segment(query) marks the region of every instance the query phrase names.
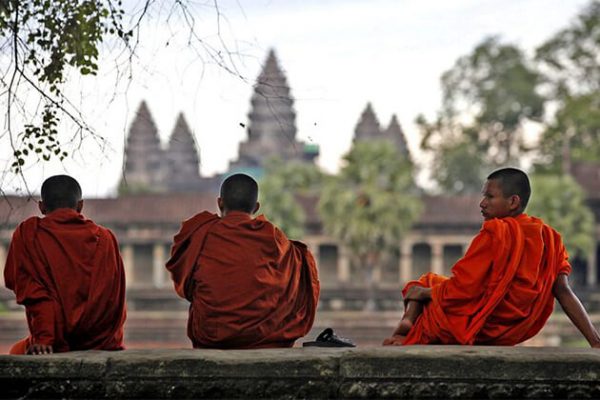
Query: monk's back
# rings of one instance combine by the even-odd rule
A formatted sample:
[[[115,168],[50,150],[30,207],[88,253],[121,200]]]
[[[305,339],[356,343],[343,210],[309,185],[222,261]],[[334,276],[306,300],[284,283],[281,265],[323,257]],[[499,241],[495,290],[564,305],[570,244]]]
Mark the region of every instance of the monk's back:
[[[553,264],[546,262],[548,256],[546,252],[550,246],[544,243],[544,229],[549,230],[540,219],[534,218],[524,214],[516,218],[524,237],[524,249],[518,267],[505,295],[491,314],[478,336],[477,342],[495,344],[514,344],[514,332],[516,325],[523,333],[520,342],[536,334],[541,328],[553,310],[553,303],[552,286],[558,274],[562,264]],[[537,318],[530,317],[537,314]]]
[[[97,225],[75,210],[62,208],[47,214],[44,218],[32,217],[22,223],[17,229],[11,243],[11,250],[5,275],[8,287],[14,290],[19,304],[25,304],[30,318],[44,320],[43,333],[31,332],[36,342],[41,334],[55,351],[94,349],[116,350],[123,348],[123,326],[125,318],[125,294],[124,271],[116,240],[109,230]]]
[[[315,261],[304,244],[287,239],[285,235],[262,216],[253,219],[249,214],[234,211],[221,218],[205,213],[191,219],[182,229],[184,233],[190,223],[205,227],[191,233],[188,250],[178,250],[186,247],[186,239],[176,240],[171,259],[167,265],[176,283],[187,280],[186,274],[178,271],[192,271],[192,295],[188,298],[191,302],[188,333],[194,347],[235,348],[291,347],[295,340],[308,332],[314,320],[319,291],[319,286]],[[200,251],[193,267],[187,266],[185,253],[199,247]]]
[[[170,258],[165,265],[171,275],[176,293],[190,302],[188,325],[188,335],[194,348],[241,348],[292,347],[296,339],[307,334],[314,321],[319,292],[318,274],[314,259],[304,244],[290,240],[262,216],[252,217],[260,208],[258,200],[258,183],[250,176],[243,174],[233,174],[223,181],[217,201],[221,216],[204,211],[183,222],[180,231],[175,235]]]
[[[250,315],[255,310],[261,314],[263,307],[271,305],[270,298],[279,294],[282,290],[281,283],[285,281],[281,279],[287,272],[280,267],[281,256],[288,250],[290,244],[287,238],[269,222],[262,218],[252,219],[243,214],[232,213],[212,226],[207,236],[205,244],[198,262],[199,267],[195,276],[196,286],[195,296],[199,297],[210,312],[218,313],[246,308],[250,302],[253,306],[247,310]],[[265,293],[264,287],[269,288]]]
[[[85,306],[89,296],[90,286],[93,272],[93,261],[97,253],[98,243],[103,234],[98,226],[75,215],[71,211],[65,209],[39,220],[36,241],[38,245],[34,247],[43,253],[41,257],[49,262],[49,272],[56,286],[56,294],[59,298],[66,315],[70,315],[67,325],[69,333],[78,325],[85,312]]]

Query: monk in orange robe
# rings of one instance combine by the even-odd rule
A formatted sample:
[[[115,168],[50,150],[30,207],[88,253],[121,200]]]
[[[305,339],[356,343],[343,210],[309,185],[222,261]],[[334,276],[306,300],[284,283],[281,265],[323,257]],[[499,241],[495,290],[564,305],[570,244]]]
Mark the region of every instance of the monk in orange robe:
[[[483,197],[480,206],[484,221],[481,231],[473,240],[464,257],[454,265],[450,278],[430,273],[424,275],[418,280],[407,283],[403,291],[406,308],[405,313],[393,336],[384,341],[384,345],[438,344],[489,345],[515,345],[532,337],[540,331],[553,311],[555,297],[565,312],[592,347],[600,347],[600,337],[584,308],[569,286],[567,277],[571,270],[567,254],[559,234],[541,220],[524,213],[531,191],[527,175],[518,169],[506,168],[494,172],[488,177],[483,189]]]
[[[313,324],[319,295],[319,283],[315,260],[305,245],[299,242],[290,240],[263,216],[251,217],[259,210],[257,182],[243,173],[229,176],[223,183],[217,201],[221,216],[204,211],[183,222],[180,232],[175,236],[170,258],[166,266],[171,274],[177,294],[190,302],[188,325],[188,336],[191,340],[194,348],[248,349],[257,348],[292,347],[297,339],[307,334]]]
[[[80,186],[76,180],[66,175],[59,175],[48,178],[42,185],[39,208],[44,217],[30,217],[17,227],[10,244],[4,275],[6,287],[15,292],[17,303],[24,305],[30,336],[15,344],[9,354],[44,354],[88,349],[117,350],[123,349],[123,326],[126,317],[125,304],[125,276],[117,242],[112,232],[85,218],[81,213],[83,206]]]

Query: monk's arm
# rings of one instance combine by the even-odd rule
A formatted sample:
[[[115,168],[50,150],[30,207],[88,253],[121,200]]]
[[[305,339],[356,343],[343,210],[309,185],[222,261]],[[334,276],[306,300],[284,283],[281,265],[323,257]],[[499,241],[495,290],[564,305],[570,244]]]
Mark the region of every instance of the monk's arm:
[[[569,285],[567,275],[563,274],[559,274],[553,286],[553,293],[556,298],[569,318],[586,339],[592,347],[600,348],[600,336],[594,327],[585,309]]]
[[[431,288],[424,287],[415,285],[410,288],[406,294],[404,298],[405,303],[409,301],[426,302],[431,300]]]

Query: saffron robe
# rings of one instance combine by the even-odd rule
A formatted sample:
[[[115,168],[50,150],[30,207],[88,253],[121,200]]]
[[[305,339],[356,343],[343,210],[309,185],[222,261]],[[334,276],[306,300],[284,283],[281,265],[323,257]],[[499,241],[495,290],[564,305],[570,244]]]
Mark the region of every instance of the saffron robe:
[[[485,221],[479,234],[475,237],[463,258],[454,265],[449,278],[430,273],[424,275],[418,280],[407,283],[403,291],[404,296],[413,284],[431,288],[431,301],[424,305],[423,311],[404,340],[396,340],[394,344],[412,344],[515,345],[532,337],[540,331],[553,311],[554,305],[553,286],[558,274],[569,274],[571,270],[567,254],[559,234],[540,219],[523,214],[518,216]]]
[[[47,214],[44,218],[32,217],[24,221],[16,228],[11,241],[4,273],[6,287],[15,292],[17,303],[24,305],[30,333],[30,337],[14,345],[11,354],[23,354],[29,344],[35,343],[52,346],[55,352],[93,349],[112,350],[123,349],[123,326],[126,317],[125,294],[125,274],[117,242],[111,231],[95,224],[73,209],[62,208]]]
[[[180,232],[175,236],[170,258],[166,266],[171,274],[177,294],[190,302],[188,325],[188,336],[195,348],[250,348],[291,347],[296,339],[307,334],[314,321],[320,288],[315,260],[304,244],[290,240],[277,228],[262,216],[252,219],[249,214],[233,211],[222,218],[208,212],[203,212],[183,222]]]

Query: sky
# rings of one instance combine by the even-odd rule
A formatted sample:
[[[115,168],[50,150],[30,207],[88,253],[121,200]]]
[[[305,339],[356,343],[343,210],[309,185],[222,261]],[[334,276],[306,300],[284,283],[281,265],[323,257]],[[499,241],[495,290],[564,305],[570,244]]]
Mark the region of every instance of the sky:
[[[425,171],[427,159],[418,150],[420,138],[414,122],[419,113],[433,119],[440,105],[441,95],[439,78],[459,57],[467,54],[486,37],[499,34],[503,41],[517,44],[529,52],[569,23],[588,2],[584,0],[288,0],[219,1],[217,10],[213,1],[195,1],[190,10],[194,17],[194,30],[205,45],[222,52],[232,52],[226,62],[233,74],[211,60],[209,54],[190,33],[189,25],[167,6],[171,1],[160,2],[151,10],[141,28],[135,55],[130,62],[114,41],[103,44],[97,77],[82,77],[71,71],[67,92],[86,120],[106,141],[100,145],[93,139],[86,140],[68,161],[31,164],[24,172],[29,190],[38,192],[44,178],[66,172],[79,180],[87,198],[114,196],[121,175],[126,134],[140,102],[146,100],[163,142],[167,142],[180,112],[184,114],[199,146],[202,176],[208,176],[227,171],[229,162],[237,158],[238,146],[248,135],[240,124],[246,124],[253,84],[270,48],[275,50],[294,97],[299,139],[320,145],[321,153],[317,163],[327,172],[336,172],[341,164],[341,158],[350,148],[354,128],[367,102],[371,102],[381,124],[386,127],[393,114],[397,115],[416,161]],[[0,138],[0,184],[4,192],[22,193],[25,185],[9,171],[11,150],[6,136]],[[139,10],[140,0],[124,0],[127,10]],[[71,135],[74,128],[65,123],[60,130]]]

